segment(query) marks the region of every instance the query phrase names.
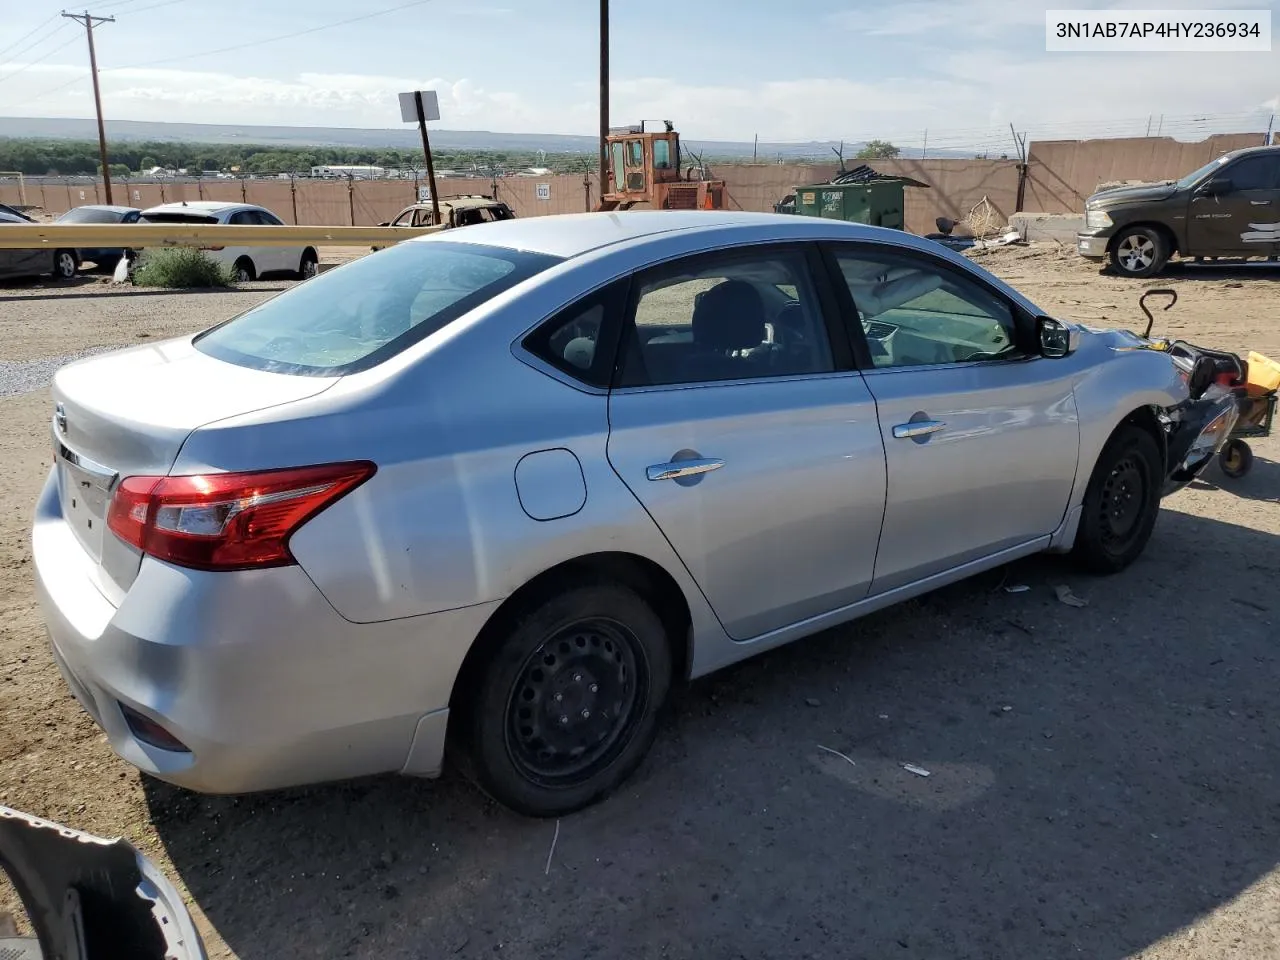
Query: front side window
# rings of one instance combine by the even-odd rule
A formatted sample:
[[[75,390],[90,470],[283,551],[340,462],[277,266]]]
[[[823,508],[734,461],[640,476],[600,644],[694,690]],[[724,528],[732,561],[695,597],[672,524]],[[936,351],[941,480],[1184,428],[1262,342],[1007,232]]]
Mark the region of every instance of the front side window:
[[[622,192],[625,184],[624,155],[624,145],[616,141],[611,148],[612,161],[613,187],[615,192]]]
[[[823,373],[834,370],[832,355],[818,300],[810,282],[804,257],[796,252],[772,252],[679,261],[654,270],[637,281],[634,312],[624,334],[623,386],[651,386]]]
[[[978,284],[928,257],[888,251],[837,251],[835,257],[840,274],[846,284],[864,331],[874,367],[898,367],[974,361],[1011,359],[1022,355],[1017,345],[1016,328],[1011,306]]]
[[[1280,188],[1280,156],[1255,155],[1241,158],[1224,169],[1221,175],[1230,179],[1233,190],[1244,191],[1270,190]]]
[[[668,169],[671,165],[670,144],[668,140],[653,140],[654,162],[655,169]]]
[[[338,376],[371,368],[501,293],[560,261],[548,255],[466,243],[429,242],[400,244],[326,272],[198,336],[194,342],[198,350],[231,363],[267,371],[314,376]]]

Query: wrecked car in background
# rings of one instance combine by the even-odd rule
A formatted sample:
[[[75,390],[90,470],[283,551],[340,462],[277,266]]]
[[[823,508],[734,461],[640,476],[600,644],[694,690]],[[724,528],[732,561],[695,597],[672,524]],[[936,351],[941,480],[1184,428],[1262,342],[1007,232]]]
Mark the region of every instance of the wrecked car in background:
[[[1119,187],[1100,191],[1086,199],[1084,229],[1076,236],[1079,255],[1094,260],[1107,259],[1117,274],[1138,278],[1150,277],[1160,272],[1175,253],[1183,257],[1245,258],[1262,257],[1274,260],[1280,257],[1280,145],[1240,149],[1227,153],[1176,181]]]

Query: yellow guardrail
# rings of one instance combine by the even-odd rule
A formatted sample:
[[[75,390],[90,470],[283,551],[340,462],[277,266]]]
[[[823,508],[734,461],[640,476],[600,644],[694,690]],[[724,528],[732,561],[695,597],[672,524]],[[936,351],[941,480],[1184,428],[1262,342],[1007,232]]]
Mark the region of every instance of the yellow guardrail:
[[[0,226],[0,249],[60,249],[83,248],[102,249],[125,248],[137,250],[156,247],[279,246],[355,246],[392,244],[409,238],[443,230],[444,226],[406,227],[354,226],[287,226],[200,224],[28,224]]]

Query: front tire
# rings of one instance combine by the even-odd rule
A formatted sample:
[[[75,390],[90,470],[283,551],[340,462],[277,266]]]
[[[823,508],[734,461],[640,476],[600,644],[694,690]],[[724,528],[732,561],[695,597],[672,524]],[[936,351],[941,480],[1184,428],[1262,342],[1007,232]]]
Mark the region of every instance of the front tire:
[[[1158,514],[1164,477],[1163,460],[1158,444],[1149,432],[1133,424],[1124,424],[1111,436],[1100,455],[1086,490],[1081,520],[1073,550],[1074,559],[1085,569],[1096,574],[1113,574],[1125,569],[1142,553],[1152,533]]]
[[[318,256],[314,250],[308,249],[303,252],[300,262],[298,273],[299,279],[304,280],[310,279],[318,274]]]
[[[658,714],[670,687],[672,665],[668,636],[660,618],[640,596],[623,586],[607,582],[574,586],[528,607],[515,617],[489,658],[464,710],[460,741],[465,771],[489,796],[518,813],[538,818],[569,814],[601,799],[630,775],[645,756],[655,736]]]
[[[76,276],[78,268],[78,261],[74,252],[69,250],[60,250],[55,253],[51,274],[57,279],[66,280],[72,279]]]
[[[235,264],[233,268],[233,274],[236,282],[251,282],[256,279],[257,274],[254,265],[250,259],[246,257],[241,257]]]
[[[1113,269],[1121,275],[1134,278],[1145,278],[1157,274],[1166,264],[1171,252],[1165,237],[1158,231],[1150,227],[1138,226],[1122,230],[1111,247],[1110,258]]]

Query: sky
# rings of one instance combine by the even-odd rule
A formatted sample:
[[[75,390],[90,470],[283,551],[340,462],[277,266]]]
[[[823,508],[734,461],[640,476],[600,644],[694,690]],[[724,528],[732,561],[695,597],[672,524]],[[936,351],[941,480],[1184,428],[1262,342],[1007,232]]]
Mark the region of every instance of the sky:
[[[611,118],[614,124],[670,118],[687,138],[774,141],[891,139],[896,143],[1007,150],[1009,124],[1035,138],[1161,133],[1191,140],[1218,129],[1255,129],[1280,109],[1280,44],[1260,53],[1046,53],[1044,10],[1068,5],[1001,0],[843,0],[708,0],[650,3],[613,1],[611,16]],[[397,92],[417,88],[438,90],[444,129],[592,135],[597,130],[598,0],[416,0],[217,0],[101,0],[89,12],[117,17],[94,30],[106,116],[123,120],[355,127],[399,127]],[[56,0],[6,0],[0,27],[0,116],[92,117],[93,107],[84,28],[60,17]],[[1269,8],[1279,34],[1278,0],[1162,0],[1161,8]],[[1074,0],[1073,8],[1136,7],[1129,3]],[[352,23],[329,25],[376,11],[392,11]]]

